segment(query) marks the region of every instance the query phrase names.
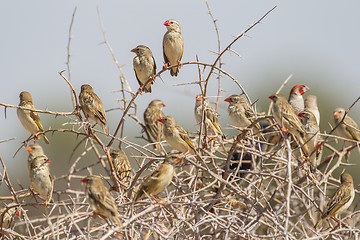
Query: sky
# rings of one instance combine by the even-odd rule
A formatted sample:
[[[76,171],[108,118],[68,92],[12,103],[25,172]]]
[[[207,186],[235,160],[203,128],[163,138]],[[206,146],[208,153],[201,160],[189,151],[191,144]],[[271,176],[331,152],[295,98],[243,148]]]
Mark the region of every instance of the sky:
[[[218,45],[215,29],[204,0],[185,0],[172,3],[163,0],[145,1],[93,0],[81,1],[0,1],[0,12],[2,35],[0,42],[0,67],[3,86],[0,90],[0,103],[18,105],[20,92],[25,90],[32,94],[36,108],[70,112],[72,108],[69,88],[58,72],[66,69],[69,28],[73,12],[77,6],[72,32],[70,67],[72,82],[78,93],[82,84],[91,84],[107,109],[119,107],[120,94],[116,91],[120,89],[119,72],[105,44],[99,23],[97,8],[100,12],[109,43],[132,89],[138,88],[132,65],[133,54],[130,50],[140,44],[148,46],[152,51],[159,70],[163,66],[162,39],[166,29],[163,24],[166,19],[176,19],[180,23],[184,40],[184,53],[182,61],[195,61],[197,55],[201,62],[213,63]],[[288,1],[259,0],[255,1],[225,0],[219,1],[208,0],[209,5],[219,30],[222,49],[228,45],[234,38],[263,16],[270,9],[277,6],[264,20],[234,44],[232,49],[240,55],[225,53],[223,57],[223,69],[236,78],[253,101],[258,100],[257,109],[266,111],[270,101],[268,97],[276,91],[287,77],[292,74],[292,78],[282,93],[286,96],[293,85],[301,83],[310,87],[310,94],[317,95],[322,119],[322,130],[329,132],[329,122],[333,124],[332,111],[337,107],[349,107],[360,95],[360,77],[359,59],[360,26],[360,1],[352,0],[344,3],[337,1]],[[194,65],[188,65],[181,69],[178,77],[171,77],[167,71],[162,76],[163,81],[157,78],[151,94],[144,94],[137,98],[138,116],[142,121],[142,113],[150,101],[157,98],[163,100],[166,105],[164,113],[175,117],[180,125],[191,131],[197,131],[193,114],[195,96],[200,93],[197,85],[174,86],[198,80],[198,72]],[[1,106],[0,117],[0,140],[16,137],[12,142],[0,143],[0,155],[4,160],[12,176],[18,174],[16,178],[26,179],[26,162],[27,154],[23,149],[13,158],[15,152],[29,135],[22,127],[16,116],[16,109],[7,109],[7,119]],[[74,136],[62,134],[62,142],[56,138],[60,135],[49,136],[50,146],[44,146],[49,158],[56,159],[52,166],[56,169],[68,160],[76,140]],[[231,124],[226,112],[227,104],[222,99],[232,94],[242,92],[228,77],[221,80],[222,95],[219,108],[220,122],[226,129],[226,124]],[[55,119],[52,115],[40,114],[45,129],[58,127],[68,120],[60,117]],[[131,140],[140,135],[140,127],[129,118],[126,122],[125,134]],[[122,114],[118,111],[108,113],[109,128],[113,132]],[[357,103],[349,114],[355,121],[360,122],[360,107]],[[213,77],[209,85],[209,96],[216,96],[218,83]],[[229,135],[233,134],[230,130],[226,130]],[[72,139],[64,143],[65,138]]]

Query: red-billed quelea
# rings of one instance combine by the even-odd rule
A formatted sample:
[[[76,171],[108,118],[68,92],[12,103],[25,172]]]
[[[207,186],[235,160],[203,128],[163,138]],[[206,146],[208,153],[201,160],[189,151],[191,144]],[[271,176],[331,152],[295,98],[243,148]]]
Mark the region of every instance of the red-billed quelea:
[[[229,103],[228,109],[228,113],[231,120],[235,126],[241,128],[241,129],[249,127],[255,119],[255,115],[250,105],[244,97],[240,95],[232,95],[224,100]],[[255,135],[259,133],[260,126],[259,123],[256,123],[253,127]],[[260,136],[265,142],[265,138],[261,135]]]
[[[92,210],[97,214],[110,219],[114,222],[120,227],[122,227],[122,223],[119,217],[116,204],[114,199],[111,195],[109,191],[104,185],[100,177],[95,175],[90,175],[83,179],[81,182],[86,183],[85,194],[89,205]]]
[[[291,89],[289,96],[288,101],[293,108],[296,114],[298,114],[302,111],[304,110],[304,103],[303,94],[309,90],[309,89],[307,86],[300,84],[296,85]]]
[[[120,149],[118,150],[113,150],[110,154],[113,164],[115,172],[119,180],[121,181],[123,189],[127,189],[130,185],[131,177],[132,179],[131,165],[124,151]]]
[[[337,128],[336,130],[339,136],[345,138],[357,141],[360,141],[360,132],[358,126],[354,120],[347,115],[345,116],[344,121],[340,123],[340,122],[343,118],[345,114],[345,110],[341,108],[336,108],[334,111],[334,120],[336,125],[341,123],[340,124]]]
[[[145,87],[144,85],[146,82],[156,74],[156,64],[151,51],[149,48],[143,45],[140,45],[130,51],[136,53],[136,55],[133,60],[133,65],[135,73],[137,79],[139,84],[144,92],[151,93],[151,80]]]
[[[19,211],[17,207],[19,204],[18,204],[14,202],[7,205],[3,206],[0,207],[0,227],[3,228],[9,228],[11,223],[14,216],[15,215],[20,216],[20,209]]]
[[[320,219],[315,226],[315,230],[317,228],[322,221],[332,217],[340,214],[350,207],[354,199],[355,194],[353,180],[352,176],[348,173],[344,172],[341,176],[340,179],[341,184],[335,193],[334,193],[323,212]]]
[[[161,122],[164,124],[164,130],[163,134],[166,141],[172,148],[183,153],[187,153],[188,152],[192,154],[195,154],[199,161],[201,159],[196,152],[195,148],[188,134],[181,126],[177,125],[175,118],[171,116],[166,116],[157,120]]]
[[[206,127],[210,129],[213,133],[222,137],[222,138],[226,138],[221,128],[220,124],[218,120],[218,115],[216,111],[212,108],[209,102],[205,98],[200,95],[197,95],[195,104],[194,113],[197,124],[201,124],[202,119],[203,111],[204,110],[204,115],[205,123]],[[204,105],[204,109],[203,108]]]
[[[317,125],[320,125],[320,114],[317,103],[317,97],[313,95],[308,95],[310,96],[307,96],[304,102],[304,104],[305,110],[306,110],[313,113],[316,119],[317,123]]]
[[[85,117],[89,119],[94,121],[101,126],[104,132],[107,133],[106,124],[106,114],[101,100],[90,85],[86,84],[85,84],[81,86],[81,91],[79,95],[79,102],[82,109],[85,115]]]
[[[161,100],[155,99],[150,102],[148,106],[144,112],[144,120],[145,126],[150,135],[158,142],[162,140],[163,138],[163,124],[158,121],[158,119],[163,117],[165,116],[162,110],[162,108],[166,106],[165,105]]]
[[[180,66],[171,68],[170,71],[171,76],[177,76],[179,72],[179,67],[183,66],[182,65],[181,61],[183,53],[184,45],[183,38],[181,33],[181,29],[179,23],[175,20],[171,19],[164,22],[165,27],[166,25],[167,31],[163,38],[163,53],[165,64],[164,68],[165,67],[179,64],[178,65]]]
[[[318,144],[320,139],[319,132],[320,134],[320,129],[317,123],[316,118],[312,112],[305,110],[298,114],[300,118],[303,127],[307,134],[307,139],[305,139],[307,145],[310,152],[311,154],[318,146]],[[309,156],[311,162],[314,168],[317,166],[317,160],[319,155],[318,152],[314,152],[311,156]]]
[[[42,147],[37,144],[32,144],[25,150],[29,152],[28,163],[28,169],[30,181],[30,185],[33,191],[39,194],[40,198],[45,199],[45,205],[47,208],[48,202],[53,202],[52,198],[53,186],[53,182],[50,173],[49,163],[51,162],[44,153]]]
[[[160,193],[165,190],[168,185],[170,184],[175,172],[174,167],[181,159],[177,157],[177,154],[170,154],[165,157],[164,161],[161,165],[156,168],[152,174],[146,177],[144,181],[139,188],[134,200],[135,202],[149,195],[150,196],[156,195]]]
[[[304,139],[308,139],[307,138],[305,131],[303,128],[298,116],[295,114],[294,110],[283,95],[279,94],[274,94],[269,97],[274,103],[272,107],[273,116],[276,122],[280,127],[283,132],[288,132],[292,134],[297,140],[302,147],[303,152],[308,156],[309,152],[307,145],[303,145],[304,143]]]
[[[44,131],[40,118],[38,113],[29,110],[21,109],[17,109],[17,114],[18,118],[25,129],[26,130],[36,137],[39,133]],[[20,101],[19,105],[20,107],[24,107],[28,109],[35,109],[35,108],[31,94],[28,92],[24,91],[20,93]],[[47,138],[44,134],[41,134],[41,136],[48,145],[50,143],[49,142]]]

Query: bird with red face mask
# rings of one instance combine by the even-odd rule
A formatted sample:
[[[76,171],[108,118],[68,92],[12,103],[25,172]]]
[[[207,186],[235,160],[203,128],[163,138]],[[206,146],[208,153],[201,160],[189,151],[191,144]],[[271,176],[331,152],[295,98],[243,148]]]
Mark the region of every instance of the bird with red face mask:
[[[304,103],[303,94],[307,92],[310,89],[306,86],[301,84],[296,84],[291,90],[289,96],[288,101],[294,110],[296,114],[296,115],[303,111],[304,109]]]

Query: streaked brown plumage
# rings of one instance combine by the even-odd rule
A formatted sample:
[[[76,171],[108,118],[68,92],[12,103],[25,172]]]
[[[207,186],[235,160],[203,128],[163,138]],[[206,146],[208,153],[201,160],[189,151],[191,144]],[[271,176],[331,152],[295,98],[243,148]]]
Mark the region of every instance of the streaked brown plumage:
[[[139,189],[134,199],[135,202],[139,200],[140,200],[148,195],[156,195],[162,192],[170,184],[172,179],[174,175],[174,167],[177,163],[177,162],[182,159],[177,158],[177,154],[170,154],[166,156],[164,161],[161,165],[156,168],[152,174],[146,177],[144,181],[139,188]]]
[[[157,143],[163,139],[163,124],[158,121],[156,121],[160,118],[164,117],[164,112],[163,114],[162,108],[166,106],[165,105],[161,100],[155,99],[150,102],[148,106],[144,112],[144,120],[145,126],[150,135],[154,138]]]
[[[86,183],[85,194],[90,207],[95,213],[110,219],[114,222],[120,227],[122,227],[122,223],[120,219],[119,220],[119,215],[117,210],[117,206],[114,199],[107,188],[104,185],[100,177],[95,175],[90,175],[83,179],[82,182]]]
[[[119,180],[127,187],[129,187],[132,176],[131,167],[131,165],[124,151],[120,149],[121,150],[113,150],[111,153],[111,155],[115,171]]]
[[[220,124],[218,120],[218,114],[215,110],[209,103],[207,100],[200,95],[196,95],[196,99],[194,111],[195,117],[197,124],[201,124],[203,108],[203,104],[201,103],[204,103],[204,114],[206,127],[208,127],[214,134],[219,135],[223,138],[225,138],[225,136],[221,128]]]
[[[136,77],[140,86],[142,86],[142,88],[144,92],[148,92],[151,93],[151,82],[150,82],[145,86],[143,86],[149,79],[151,77],[156,74],[156,64],[151,51],[149,48],[143,45],[140,45],[130,51],[136,53],[136,55],[133,60],[133,65]]]
[[[101,125],[102,128],[105,133],[107,133],[106,124],[106,114],[101,99],[95,94],[93,89],[90,85],[86,84],[85,84],[81,86],[81,91],[79,95],[79,99],[80,105],[85,115],[85,117]]]
[[[18,211],[16,206],[19,205],[16,203],[11,203],[3,207],[2,205],[0,208],[0,227],[3,228],[9,228],[15,214],[19,216],[20,214],[20,212]],[[0,235],[1,237],[1,233]]]
[[[348,173],[347,174],[346,172],[341,175],[340,180],[341,184],[337,190],[333,195],[327,205],[322,214],[320,219],[315,226],[315,230],[320,223],[324,220],[342,213],[343,212],[351,205],[354,199],[355,194],[352,176]]]
[[[296,115],[294,110],[284,96],[280,94],[274,94],[269,97],[274,103],[272,107],[273,115],[275,120],[280,127],[283,132],[290,132],[297,140],[302,147],[303,152],[308,156],[310,152],[307,145],[304,145],[304,139],[307,139],[307,134],[303,128],[298,116]]]
[[[342,123],[338,126],[336,130],[339,136],[349,139],[357,141],[360,141],[360,132],[358,126],[354,120],[350,117],[346,115]],[[345,114],[345,110],[341,108],[336,108],[334,111],[334,118],[335,124],[339,124],[340,122],[343,118]]]
[[[31,111],[22,109],[17,109],[17,114],[18,118],[25,129],[26,130],[32,134],[36,136],[39,132],[43,132],[44,130],[38,113],[36,112]],[[20,93],[20,101],[19,106],[24,107],[30,109],[35,109],[35,108],[31,94],[28,92],[24,91]],[[47,138],[44,134],[41,134],[41,136],[48,145],[50,143],[49,142]]]

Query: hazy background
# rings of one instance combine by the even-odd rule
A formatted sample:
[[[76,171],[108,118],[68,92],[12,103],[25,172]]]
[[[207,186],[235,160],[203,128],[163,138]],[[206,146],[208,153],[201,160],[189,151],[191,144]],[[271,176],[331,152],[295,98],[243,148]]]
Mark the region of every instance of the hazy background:
[[[71,57],[72,82],[77,91],[83,83],[90,83],[102,100],[106,109],[117,107],[120,94],[113,91],[120,90],[119,72],[106,46],[100,29],[96,7],[99,7],[109,42],[133,90],[138,88],[132,65],[134,54],[129,51],[140,44],[147,45],[152,50],[159,70],[163,66],[162,39],[166,29],[162,22],[172,17],[180,22],[185,43],[183,61],[194,61],[197,54],[202,62],[212,63],[216,57],[211,51],[217,51],[217,40],[215,30],[204,1],[200,0],[166,1],[155,0],[151,1],[48,1],[0,1],[1,32],[0,47],[0,63],[1,75],[0,102],[17,105],[19,101],[19,93],[25,90],[32,93],[36,108],[57,111],[73,111],[68,86],[58,73],[66,68],[68,34],[71,17],[76,5],[77,9],[72,32]],[[258,110],[266,110],[270,101],[267,97],[275,92],[289,75],[293,73],[293,78],[282,92],[286,95],[294,84],[303,83],[310,87],[310,94],[317,95],[321,113],[321,129],[329,131],[328,121],[333,123],[332,110],[339,106],[346,108],[360,95],[359,45],[360,41],[360,2],[356,0],[343,2],[335,1],[274,1],[270,0],[254,1],[224,0],[209,2],[220,32],[222,48],[229,44],[236,35],[243,31],[274,6],[278,6],[272,13],[244,37],[234,44],[232,48],[242,56],[226,53],[222,59],[225,64],[223,68],[238,80],[253,100],[259,99]],[[197,70],[194,65],[186,65],[177,78],[170,77],[169,71],[162,75],[164,83],[158,79],[153,87],[153,93],[140,96],[136,99],[139,109],[139,117],[142,121],[142,113],[152,99],[162,99],[166,105],[164,113],[175,117],[180,125],[191,131],[196,130],[193,114],[195,95],[199,93],[198,87],[193,85],[177,87],[172,85],[198,80]],[[0,155],[5,161],[13,183],[18,179],[24,186],[28,186],[26,165],[27,153],[22,149],[16,157],[11,157],[29,135],[23,128],[17,118],[15,109],[7,109],[7,120],[1,106],[0,117],[0,140],[16,137],[13,141],[0,144]],[[77,140],[74,135],[58,133],[53,136],[47,135],[52,144],[46,146],[40,141],[52,163],[52,174],[59,177],[68,170],[68,159]],[[67,119],[59,117],[55,119],[52,115],[40,114],[45,129],[59,127]],[[125,133],[130,141],[135,141],[134,137],[140,135],[140,127],[128,118]],[[241,92],[230,79],[224,78],[222,83],[224,97]],[[108,114],[110,132],[114,131],[122,114],[119,110]],[[223,98],[220,107],[220,121],[224,128],[229,122]],[[348,114],[360,124],[359,103]],[[208,95],[217,95],[217,81],[212,78]],[[352,162],[359,163],[359,153],[355,149],[352,153]],[[348,168],[353,174],[360,170],[357,166]],[[91,153],[88,161],[97,161]],[[230,130],[227,135],[235,135]]]

